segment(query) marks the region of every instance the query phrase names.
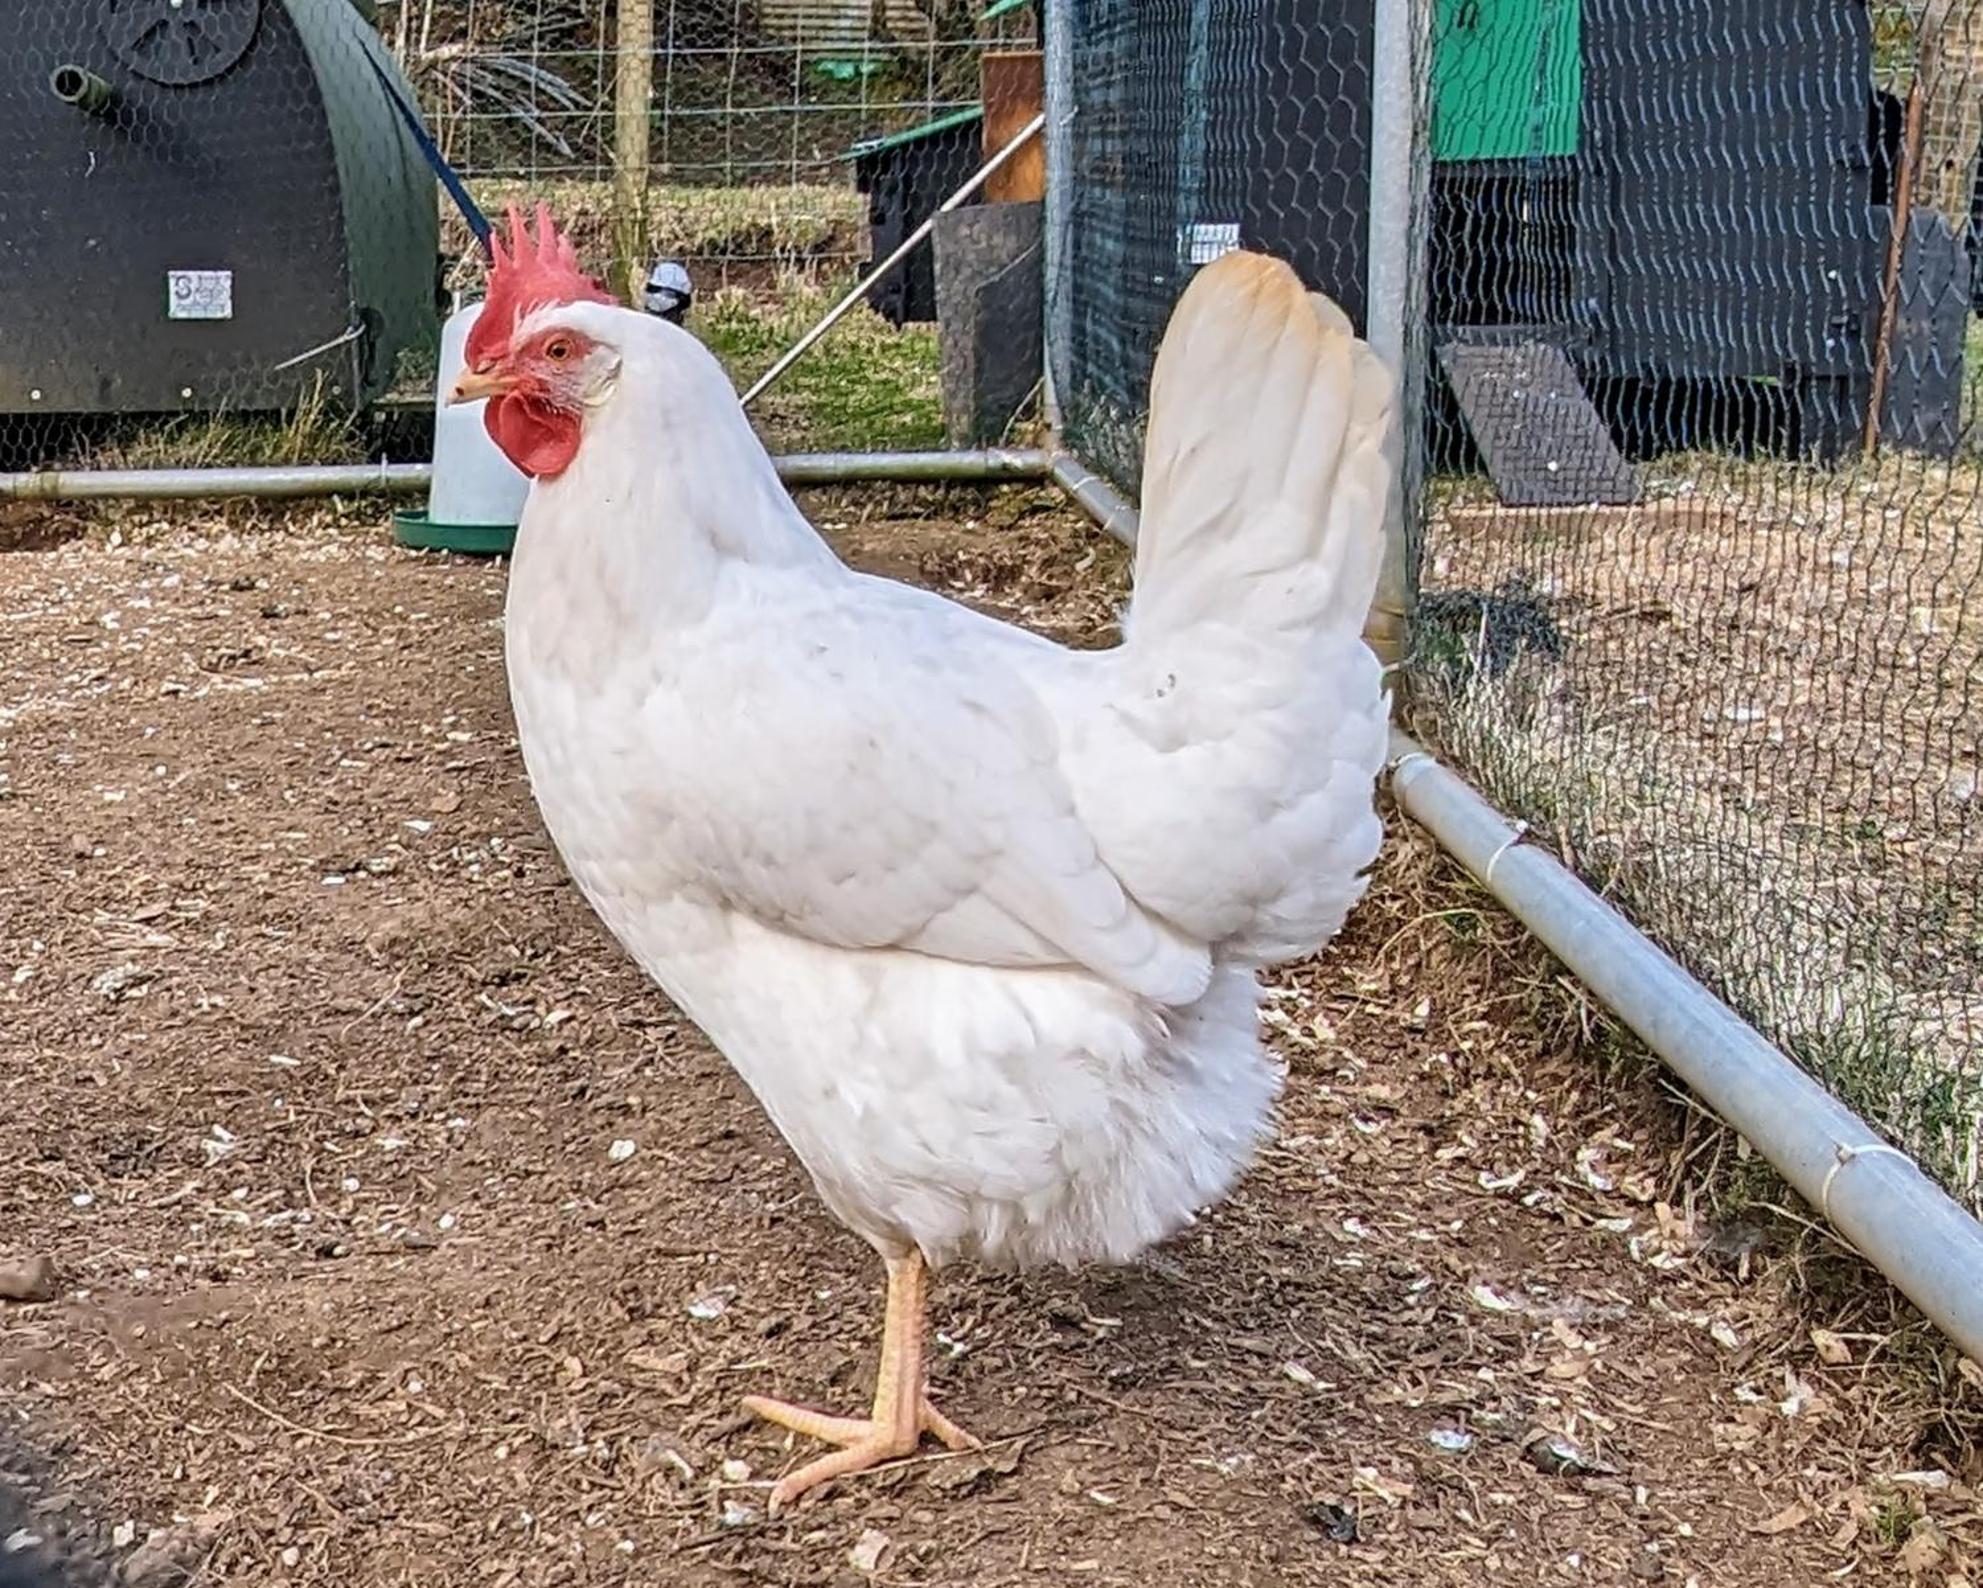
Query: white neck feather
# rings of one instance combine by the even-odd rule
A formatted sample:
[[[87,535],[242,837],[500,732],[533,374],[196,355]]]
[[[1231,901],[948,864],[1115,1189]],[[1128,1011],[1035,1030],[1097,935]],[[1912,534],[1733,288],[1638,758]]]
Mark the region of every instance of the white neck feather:
[[[560,476],[534,483],[520,526],[513,580],[562,584],[569,599],[588,593],[604,621],[622,616],[647,625],[692,622],[706,611],[726,564],[838,566],[834,557],[790,500],[720,364],[692,335],[658,318],[607,305],[581,304],[557,310],[556,321],[620,352],[618,379],[587,414],[575,460]]]

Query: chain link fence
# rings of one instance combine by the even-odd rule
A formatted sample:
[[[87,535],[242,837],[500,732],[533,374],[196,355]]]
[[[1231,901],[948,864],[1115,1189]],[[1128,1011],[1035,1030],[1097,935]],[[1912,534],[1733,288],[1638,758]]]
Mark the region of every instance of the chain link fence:
[[[1419,293],[1410,312],[1426,400],[1407,422],[1423,486],[1412,491],[1418,576],[1411,697],[1420,729],[1680,960],[1975,1207],[1981,1207],[1983,843],[1977,760],[1983,736],[1983,198],[1975,174],[1983,111],[1983,5],[1967,0],[1872,6],[1846,0],[1430,0],[1418,8],[1421,100],[1412,114],[1419,148]],[[1334,7],[1327,25],[1274,2],[1076,0],[1068,6],[1063,221],[1049,294],[1050,358],[1069,439],[1095,468],[1134,490],[1151,357],[1170,305],[1197,264],[1238,244],[1281,253],[1362,319],[1369,264],[1373,6]]]

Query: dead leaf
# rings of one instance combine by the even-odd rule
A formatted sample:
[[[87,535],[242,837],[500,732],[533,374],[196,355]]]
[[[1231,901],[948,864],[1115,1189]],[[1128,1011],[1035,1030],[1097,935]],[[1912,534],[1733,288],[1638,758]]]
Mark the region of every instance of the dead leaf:
[[[647,1372],[669,1377],[679,1377],[688,1371],[688,1354],[684,1352],[662,1353],[643,1348],[637,1348],[627,1353],[624,1359],[628,1367],[636,1371]]]
[[[1359,1467],[1354,1470],[1356,1488],[1367,1490],[1388,1505],[1394,1507],[1411,1497],[1415,1490],[1414,1484],[1407,1480],[1391,1478],[1370,1467]]]
[[[46,1256],[38,1255],[15,1262],[0,1264],[0,1300],[31,1303],[52,1301],[58,1290],[56,1271],[53,1264]]]
[[[1800,1501],[1785,1508],[1763,1522],[1752,1525],[1752,1531],[1767,1536],[1777,1536],[1801,1527],[1811,1520],[1812,1513],[1808,1506]]]
[[[230,1511],[214,1511],[199,1516],[170,1529],[156,1532],[124,1560],[121,1576],[126,1588],[160,1588],[196,1577],[233,1517]]]
[[[886,1533],[871,1528],[864,1531],[855,1545],[850,1549],[848,1558],[855,1570],[865,1575],[872,1576],[878,1573],[886,1556],[892,1548],[892,1541]]]
[[[1024,1440],[986,1451],[933,1464],[925,1481],[929,1487],[951,1494],[962,1495],[988,1486],[992,1477],[1010,1475],[1018,1468],[1026,1447]]]
[[[1915,1523],[1912,1533],[1899,1552],[1899,1564],[1911,1575],[1921,1575],[1936,1568],[1943,1562],[1948,1550],[1949,1539],[1936,1524],[1923,1517]]]

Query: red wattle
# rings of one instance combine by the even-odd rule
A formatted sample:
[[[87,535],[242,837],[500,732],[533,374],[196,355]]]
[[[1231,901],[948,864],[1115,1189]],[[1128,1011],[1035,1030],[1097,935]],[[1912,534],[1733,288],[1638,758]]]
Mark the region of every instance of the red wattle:
[[[578,418],[520,396],[509,395],[491,398],[485,408],[485,428],[498,447],[520,471],[534,478],[554,478],[570,466],[580,441],[580,424]]]

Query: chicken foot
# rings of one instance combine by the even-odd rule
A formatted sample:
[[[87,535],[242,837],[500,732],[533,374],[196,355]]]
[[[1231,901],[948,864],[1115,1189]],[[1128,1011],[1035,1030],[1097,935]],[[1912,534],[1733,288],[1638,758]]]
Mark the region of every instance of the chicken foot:
[[[927,1294],[927,1270],[920,1254],[912,1251],[907,1257],[887,1259],[888,1288],[880,1363],[871,1415],[867,1418],[837,1417],[767,1397],[746,1396],[741,1404],[746,1412],[803,1435],[843,1447],[788,1474],[772,1489],[771,1504],[774,1511],[795,1501],[821,1483],[914,1453],[924,1433],[931,1435],[951,1450],[973,1449],[981,1443],[934,1409],[924,1392],[923,1343]]]

